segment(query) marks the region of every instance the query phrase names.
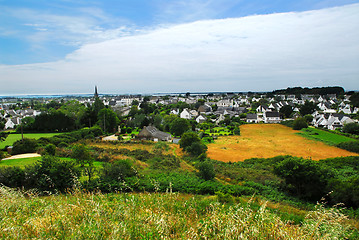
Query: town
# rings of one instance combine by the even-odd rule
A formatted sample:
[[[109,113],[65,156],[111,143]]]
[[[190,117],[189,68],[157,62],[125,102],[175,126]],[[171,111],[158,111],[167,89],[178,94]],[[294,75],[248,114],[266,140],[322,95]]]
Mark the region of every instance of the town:
[[[67,113],[71,117],[84,118],[85,113],[81,110],[81,106],[92,106],[97,97],[103,106],[113,110],[122,121],[107,132],[115,132],[128,127],[143,128],[145,122],[163,130],[164,116],[174,115],[187,120],[191,123],[193,130],[204,130],[218,126],[227,127],[231,122],[260,123],[278,123],[310,115],[308,123],[313,126],[331,130],[341,129],[345,124],[357,122],[359,108],[351,103],[350,97],[353,93],[349,95],[339,88],[338,94],[296,94],[252,93],[221,93],[193,94],[189,93],[181,94],[144,96],[138,95],[132,96],[128,95],[122,96],[98,95],[96,86],[94,97],[67,97],[45,98],[2,98],[0,105],[1,129],[14,129],[21,124],[23,119],[27,122],[35,117],[66,105],[79,108]],[[96,121],[84,123],[85,119],[75,127],[95,125]],[[76,115],[73,111],[79,111]],[[58,131],[60,129],[50,129]]]

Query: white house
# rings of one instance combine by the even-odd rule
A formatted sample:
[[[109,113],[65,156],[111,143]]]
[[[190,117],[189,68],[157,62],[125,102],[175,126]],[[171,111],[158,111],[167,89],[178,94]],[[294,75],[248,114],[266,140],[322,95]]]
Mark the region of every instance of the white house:
[[[21,122],[20,118],[9,118],[5,124],[5,127],[3,128],[7,129],[11,129],[15,128],[15,126],[20,124]]]
[[[274,112],[264,112],[263,115],[263,121],[266,123],[279,123],[281,121],[279,112],[272,111]]]
[[[246,122],[249,123],[258,123],[258,118],[257,114],[253,113],[255,114],[252,114],[248,113],[246,117]]]
[[[196,118],[196,122],[198,123],[202,123],[206,121],[207,119],[207,118],[201,115],[200,115]]]
[[[193,118],[192,117],[189,111],[187,110],[189,109],[183,109],[183,110],[180,114],[180,118],[189,119]]]

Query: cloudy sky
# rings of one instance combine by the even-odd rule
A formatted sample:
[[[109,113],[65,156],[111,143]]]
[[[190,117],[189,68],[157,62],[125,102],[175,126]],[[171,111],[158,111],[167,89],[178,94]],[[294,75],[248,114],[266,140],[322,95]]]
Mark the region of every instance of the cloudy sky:
[[[359,90],[359,0],[154,0],[11,0],[0,0],[0,95],[25,94],[58,94],[93,93],[94,84],[98,86],[100,93],[143,93],[227,91],[266,91],[297,86],[309,87],[324,86],[342,86],[347,90]]]

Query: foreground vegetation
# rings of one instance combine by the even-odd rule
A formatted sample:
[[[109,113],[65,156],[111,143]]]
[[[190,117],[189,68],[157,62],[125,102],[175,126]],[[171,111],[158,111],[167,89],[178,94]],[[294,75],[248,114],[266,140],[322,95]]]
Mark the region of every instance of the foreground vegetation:
[[[212,197],[175,194],[154,194],[100,194],[86,193],[75,190],[70,194],[57,196],[39,197],[31,192],[24,193],[0,186],[0,239],[28,239],[32,238],[41,239],[151,239],[345,239],[355,239],[356,235],[350,228],[347,217],[340,210],[333,208],[327,209],[318,205],[314,211],[309,211],[300,225],[284,220],[267,208],[267,203],[236,198],[233,203],[223,203],[219,197]]]

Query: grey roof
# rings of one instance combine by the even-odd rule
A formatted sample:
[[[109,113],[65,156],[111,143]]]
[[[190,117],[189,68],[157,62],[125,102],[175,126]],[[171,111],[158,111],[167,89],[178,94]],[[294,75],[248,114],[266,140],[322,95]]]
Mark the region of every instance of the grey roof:
[[[279,112],[278,112],[272,111],[274,112],[267,112],[265,113],[266,117],[280,117],[280,116]]]
[[[257,114],[253,113],[255,114],[251,113],[248,113],[246,117],[248,119],[257,119]]]

